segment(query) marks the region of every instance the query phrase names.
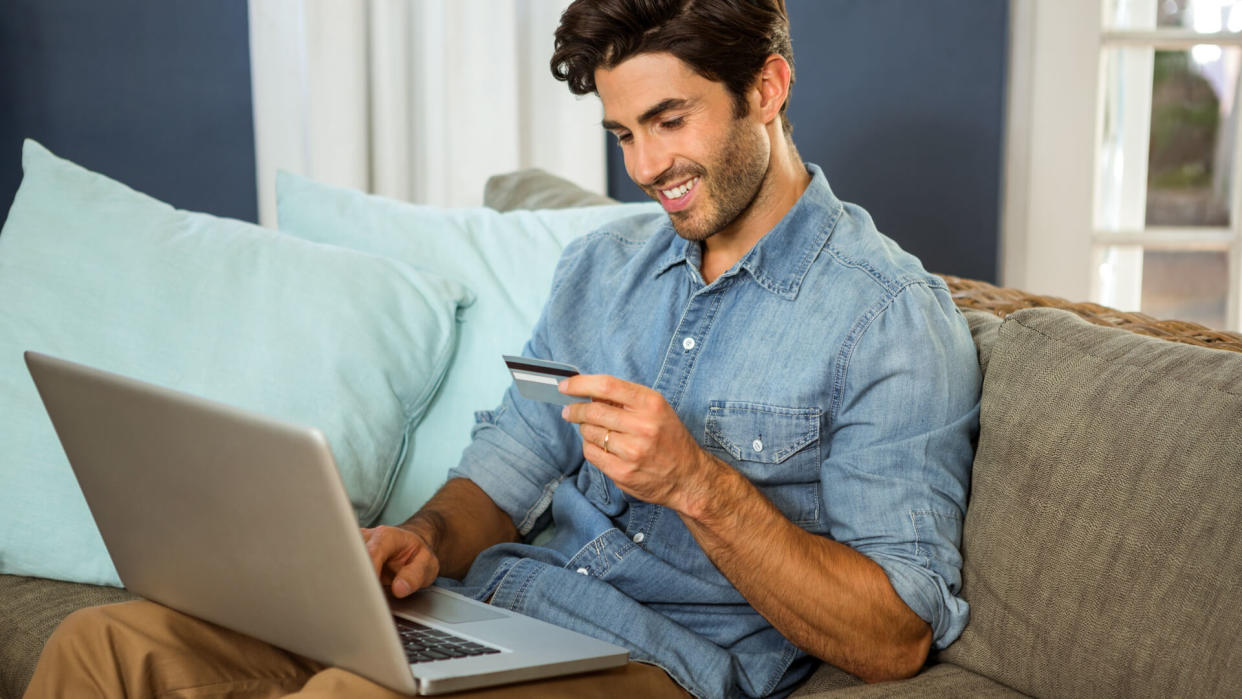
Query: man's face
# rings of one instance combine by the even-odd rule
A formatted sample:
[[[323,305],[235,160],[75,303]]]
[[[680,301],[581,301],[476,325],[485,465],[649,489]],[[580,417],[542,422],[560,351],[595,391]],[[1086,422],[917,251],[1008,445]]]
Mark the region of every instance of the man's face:
[[[630,178],[664,207],[680,237],[700,242],[725,229],[747,211],[756,198],[768,169],[769,145],[759,121],[748,116],[735,117],[735,101],[723,83],[707,80],[669,53],[644,53],[629,58],[611,70],[599,69],[595,74],[597,90],[604,107],[603,125],[618,138]]]

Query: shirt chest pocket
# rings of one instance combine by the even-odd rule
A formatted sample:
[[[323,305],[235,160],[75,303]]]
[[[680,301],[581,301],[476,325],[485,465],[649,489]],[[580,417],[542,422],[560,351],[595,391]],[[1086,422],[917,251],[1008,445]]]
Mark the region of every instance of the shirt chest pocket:
[[[711,401],[706,419],[704,446],[708,451],[733,466],[753,483],[792,521],[804,527],[812,527],[818,522],[820,503],[820,435],[821,411],[817,408],[795,408],[734,401]]]

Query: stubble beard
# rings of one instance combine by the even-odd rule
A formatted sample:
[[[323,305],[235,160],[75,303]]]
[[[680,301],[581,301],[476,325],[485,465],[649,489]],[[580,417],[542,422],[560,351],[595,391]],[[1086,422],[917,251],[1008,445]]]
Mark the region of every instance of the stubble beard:
[[[768,154],[758,133],[747,128],[743,119],[736,119],[726,138],[711,172],[697,163],[693,170],[683,171],[665,179],[672,181],[697,176],[701,177],[700,184],[704,188],[699,199],[687,210],[668,213],[674,229],[681,238],[696,242],[701,242],[725,229],[752,207],[758,197],[768,170]]]

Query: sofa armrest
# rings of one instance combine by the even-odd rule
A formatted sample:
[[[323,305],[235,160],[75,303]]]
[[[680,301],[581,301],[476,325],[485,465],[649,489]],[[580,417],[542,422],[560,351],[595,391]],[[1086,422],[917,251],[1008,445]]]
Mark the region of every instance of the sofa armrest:
[[[959,308],[982,310],[1003,318],[1012,313],[1027,308],[1056,308],[1069,311],[1093,324],[1108,327],[1116,327],[1140,334],[1191,345],[1242,352],[1242,334],[1212,329],[1193,322],[1172,319],[1164,321],[1139,312],[1125,312],[1090,302],[1072,302],[1062,298],[1029,293],[1019,289],[998,287],[986,282],[941,274],[948,286],[956,304]]]

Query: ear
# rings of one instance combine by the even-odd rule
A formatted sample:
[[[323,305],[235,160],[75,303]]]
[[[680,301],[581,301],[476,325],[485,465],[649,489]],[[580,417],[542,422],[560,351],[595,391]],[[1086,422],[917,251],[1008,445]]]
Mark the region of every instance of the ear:
[[[768,124],[779,115],[781,108],[788,98],[791,74],[790,66],[784,58],[778,54],[771,54],[767,58],[758,75],[755,86],[758,99],[757,107],[763,123]]]

